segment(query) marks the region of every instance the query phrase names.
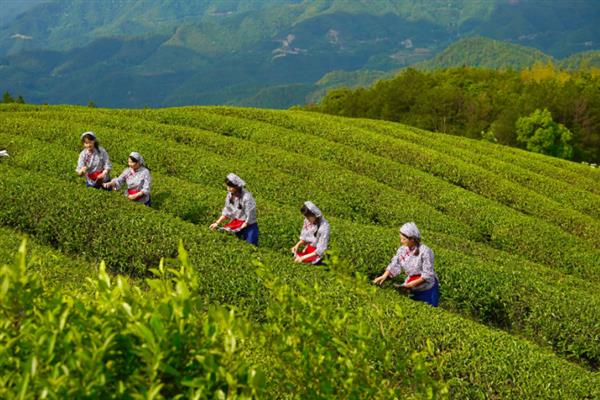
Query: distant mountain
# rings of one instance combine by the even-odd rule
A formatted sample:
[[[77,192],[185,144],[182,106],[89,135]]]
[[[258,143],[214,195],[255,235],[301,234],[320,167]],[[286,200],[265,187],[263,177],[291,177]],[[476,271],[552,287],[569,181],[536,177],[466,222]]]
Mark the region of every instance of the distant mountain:
[[[110,1],[56,0],[40,2],[21,9],[22,13],[1,20],[0,29],[0,89],[23,95],[28,101],[37,102],[84,104],[91,100],[102,106],[131,107],[221,103],[283,107],[313,96],[334,83],[317,82],[332,71],[346,71],[349,83],[354,80],[353,71],[368,70],[383,74],[429,59],[460,38],[481,34],[516,44],[524,44],[558,57],[600,48],[600,11],[596,0],[430,0],[426,2],[419,0],[117,0]],[[357,72],[358,81],[364,80],[364,72]]]
[[[47,0],[5,0],[1,3],[0,12],[0,29],[4,27],[8,26],[13,23],[16,18],[21,14],[31,9],[40,4],[49,1]]]
[[[565,59],[558,60],[536,49],[526,47],[477,36],[460,40],[450,45],[432,59],[411,65],[410,67],[423,70],[431,70],[467,66],[494,69],[510,68],[516,70],[531,67],[538,62],[551,63],[560,68],[570,70],[600,68],[600,51],[592,51],[577,53]],[[327,74],[314,85],[312,90],[303,100],[307,103],[316,103],[324,96],[329,89],[342,86],[351,88],[371,86],[376,80],[393,78],[397,71],[387,72],[362,69],[354,71],[335,71]]]
[[[466,66],[496,69],[504,68],[521,69],[530,67],[537,62],[548,63],[553,63],[558,67],[570,70],[596,68],[600,68],[600,51],[591,51],[576,53],[564,59],[557,59],[536,49],[482,37],[477,36],[463,39],[451,44],[447,48],[430,60],[424,61],[413,65],[414,68],[428,70]]]
[[[600,68],[600,51],[591,51],[587,52],[577,53],[569,57],[560,61],[559,66],[563,68],[572,70],[577,69]]]
[[[415,68],[428,70],[453,67],[468,66],[481,67],[495,69],[504,68],[521,69],[530,66],[539,61],[544,62],[552,62],[554,58],[536,49],[491,39],[479,36],[462,39],[450,45],[442,52],[436,55],[433,59],[415,64]]]

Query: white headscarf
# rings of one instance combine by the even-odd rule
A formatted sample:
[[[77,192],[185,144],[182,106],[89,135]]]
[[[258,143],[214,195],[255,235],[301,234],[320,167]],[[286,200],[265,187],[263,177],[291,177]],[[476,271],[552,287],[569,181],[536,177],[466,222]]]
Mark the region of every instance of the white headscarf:
[[[134,159],[138,160],[138,161],[140,165],[144,165],[144,158],[139,154],[141,153],[135,152],[131,152],[129,155],[129,157]]]
[[[91,139],[95,141],[96,140],[96,136],[93,131],[88,131],[83,133],[82,133],[80,138],[82,142],[83,141],[85,136],[87,135],[91,136]]]
[[[406,237],[420,240],[421,236],[420,232],[418,228],[414,222],[408,222],[403,225],[400,229],[400,233],[404,235]]]
[[[321,218],[323,215],[321,211],[315,204],[310,201],[306,201],[304,204],[305,207],[318,218]]]
[[[227,178],[228,181],[232,183],[236,186],[241,188],[245,186],[246,184],[246,182],[244,181],[238,176],[233,173],[229,173],[226,178]]]

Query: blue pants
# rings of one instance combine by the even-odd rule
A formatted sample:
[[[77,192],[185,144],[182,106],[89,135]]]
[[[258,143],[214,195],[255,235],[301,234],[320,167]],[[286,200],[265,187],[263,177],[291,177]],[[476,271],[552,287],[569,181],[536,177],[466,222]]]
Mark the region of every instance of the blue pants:
[[[324,257],[322,257],[319,261],[311,265],[321,266],[325,266],[327,265],[324,260]]]
[[[253,245],[258,246],[258,240],[259,232],[257,223],[248,226],[240,231],[235,233],[237,237]]]
[[[436,279],[435,285],[431,288],[427,290],[423,291],[411,291],[411,297],[413,300],[425,302],[435,307],[437,307],[439,303],[440,292],[439,288],[439,284]]]

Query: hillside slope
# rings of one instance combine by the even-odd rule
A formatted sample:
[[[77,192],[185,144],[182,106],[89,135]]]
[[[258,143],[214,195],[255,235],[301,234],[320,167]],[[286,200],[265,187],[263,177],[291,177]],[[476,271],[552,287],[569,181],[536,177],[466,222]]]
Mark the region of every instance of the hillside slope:
[[[246,310],[253,323],[262,324],[268,317],[264,309],[275,300],[251,261],[257,258],[299,292],[308,295],[320,284],[332,303],[367,311],[382,333],[407,340],[390,343],[389,353],[401,360],[408,349],[425,349],[429,339],[437,351],[429,355],[437,365],[428,372],[432,378],[447,381],[452,397],[491,396],[529,398],[541,397],[592,398],[597,395],[600,352],[598,345],[600,265],[600,172],[590,167],[466,139],[439,135],[388,122],[347,119],[302,112],[215,107],[150,110],[112,110],[66,106],[0,106],[0,148],[7,148],[12,157],[0,161],[0,225],[27,233],[39,243],[54,247],[66,256],[82,255],[94,264],[103,258],[115,272],[142,275],[163,257],[173,258],[180,237],[190,252],[190,261],[204,276],[197,293],[212,304],[234,304]],[[418,305],[395,292],[390,285],[363,296],[349,286],[368,287],[365,281],[341,288],[328,269],[299,267],[291,262],[288,252],[300,229],[299,205],[309,198],[321,207],[332,224],[332,247],[344,264],[343,276],[358,273],[373,277],[385,267],[398,245],[397,226],[413,219],[423,231],[425,243],[434,249],[443,294],[441,311]],[[115,194],[88,190],[72,172],[80,147],[79,134],[92,129],[109,152],[118,174],[131,150],[141,151],[154,175],[153,208],[138,207]],[[243,176],[258,201],[261,247],[256,251],[237,241],[206,229],[220,211],[224,197],[223,178],[231,170]],[[380,310],[392,311],[394,304],[404,318],[387,319]]]
[[[482,37],[477,36],[469,38],[466,38],[453,43],[432,59],[416,64],[414,68],[427,70],[465,66],[471,66],[494,69],[507,68],[511,68],[517,70],[523,69],[531,66],[537,62],[547,63],[553,61],[553,58],[542,52],[536,49]]]

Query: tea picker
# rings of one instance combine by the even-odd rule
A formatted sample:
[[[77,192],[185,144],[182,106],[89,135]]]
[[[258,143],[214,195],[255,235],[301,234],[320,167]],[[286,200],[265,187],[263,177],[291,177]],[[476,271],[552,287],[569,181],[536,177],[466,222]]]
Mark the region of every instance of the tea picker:
[[[421,235],[419,230],[414,222],[410,222],[403,225],[400,229],[400,236],[402,244],[382,275],[373,280],[374,284],[381,285],[388,278],[393,278],[402,272],[406,273],[406,278],[402,284],[393,286],[400,288],[409,292],[410,297],[414,300],[421,301],[437,307],[440,295],[438,278],[433,268],[434,258],[434,253],[429,247],[421,243]]]
[[[104,182],[110,181],[110,174],[112,167],[108,154],[104,147],[101,147],[95,134],[88,130],[81,135],[81,142],[84,147],[79,156],[76,171],[77,175],[81,176],[85,175],[87,187],[92,188],[101,189]]]
[[[234,173],[231,173],[226,176],[225,182],[228,193],[225,200],[225,204],[219,219],[209,226],[211,230],[220,230],[234,233],[237,237],[251,244],[257,246],[259,233],[256,215],[256,203],[252,193],[245,188],[246,182]],[[218,226],[227,219],[227,224],[221,227]]]
[[[125,185],[126,189],[123,194],[130,200],[141,203],[147,206],[151,206],[151,201],[150,197],[152,184],[152,177],[149,169],[146,167],[144,158],[137,152],[130,152],[128,159],[128,167],[119,176],[104,184],[104,188],[109,189],[114,189],[118,190]]]
[[[298,263],[307,263],[315,265],[319,265],[323,264],[323,258],[327,249],[330,235],[330,226],[328,222],[324,217],[322,212],[315,204],[310,201],[306,201],[303,205],[300,210],[305,217],[303,226],[298,243],[291,249],[294,256],[294,261]]]

